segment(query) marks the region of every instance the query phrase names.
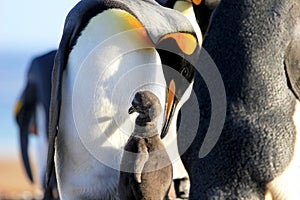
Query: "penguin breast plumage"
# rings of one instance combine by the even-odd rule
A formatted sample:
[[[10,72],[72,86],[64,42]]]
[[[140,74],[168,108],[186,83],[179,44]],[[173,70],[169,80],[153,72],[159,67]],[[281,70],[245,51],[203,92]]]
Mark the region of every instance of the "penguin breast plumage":
[[[149,83],[156,83],[150,87],[162,102],[165,97],[164,82],[159,55],[154,48],[150,46],[148,40],[143,35],[139,34],[140,29],[132,30],[129,22],[124,20],[124,15],[129,15],[123,11],[111,9],[104,12],[93,18],[83,31],[71,53],[64,76],[62,88],[63,96],[62,100],[61,119],[59,126],[62,133],[58,135],[58,150],[56,158],[56,166],[60,179],[61,187],[73,188],[74,181],[63,178],[71,176],[65,175],[75,172],[83,178],[79,187],[85,188],[88,193],[100,193],[108,188],[113,190],[116,186],[105,182],[117,183],[118,177],[117,173],[108,177],[107,172],[118,170],[122,153],[120,149],[126,142],[133,128],[134,121],[127,117],[127,109],[130,104],[131,95],[137,90],[150,88]],[[75,162],[61,165],[66,156]],[[85,164],[84,160],[89,158],[94,161]],[[103,184],[99,184],[99,179],[104,179]],[[104,33],[102,27],[107,27]]]

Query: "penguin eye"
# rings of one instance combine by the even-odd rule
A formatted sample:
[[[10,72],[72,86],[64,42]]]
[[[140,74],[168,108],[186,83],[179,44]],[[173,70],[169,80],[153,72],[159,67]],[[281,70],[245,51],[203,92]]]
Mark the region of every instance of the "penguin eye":
[[[186,67],[185,67],[181,70],[181,74],[186,78],[188,78],[190,73],[190,70]]]

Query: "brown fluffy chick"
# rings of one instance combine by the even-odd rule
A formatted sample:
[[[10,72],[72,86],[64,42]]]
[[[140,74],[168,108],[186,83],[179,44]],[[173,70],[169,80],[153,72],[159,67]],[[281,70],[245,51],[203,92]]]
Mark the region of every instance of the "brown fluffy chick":
[[[163,200],[168,193],[172,180],[172,165],[170,159],[158,133],[157,126],[157,120],[162,110],[159,100],[151,91],[141,91],[136,93],[128,112],[131,114],[136,111],[139,114],[136,119],[134,131],[125,146],[121,164],[120,176],[118,189],[120,200]]]

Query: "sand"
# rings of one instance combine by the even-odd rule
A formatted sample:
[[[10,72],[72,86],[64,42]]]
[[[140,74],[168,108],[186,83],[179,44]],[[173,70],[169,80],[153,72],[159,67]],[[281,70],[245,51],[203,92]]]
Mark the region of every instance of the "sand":
[[[26,173],[20,160],[14,159],[3,159],[1,160],[0,161],[0,200],[11,199],[11,200],[26,199],[41,199],[42,195],[42,191],[39,185],[38,180],[37,183],[32,184],[27,177]],[[32,170],[34,171],[34,177],[36,181],[37,177],[36,170]]]
[[[31,183],[27,177],[25,170],[22,163],[20,159],[1,159],[0,162],[0,200],[21,200],[42,199],[43,192],[39,185],[39,181],[36,183]],[[172,200],[175,196],[174,189],[172,186],[169,196]],[[34,168],[33,170],[35,180],[38,180],[37,176],[36,170]]]

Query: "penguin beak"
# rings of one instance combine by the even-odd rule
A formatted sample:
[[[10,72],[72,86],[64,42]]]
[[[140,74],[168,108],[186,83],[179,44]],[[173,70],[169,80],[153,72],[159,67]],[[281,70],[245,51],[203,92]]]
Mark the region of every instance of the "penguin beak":
[[[171,121],[176,107],[178,103],[178,100],[176,96],[175,95],[176,88],[175,81],[173,80],[171,80],[169,86],[167,90],[167,96],[166,103],[167,101],[165,108],[165,116],[162,130],[161,134],[161,138],[164,138],[166,135],[168,131],[170,124]]]
[[[132,106],[131,106],[128,111],[128,114],[131,114],[137,110]]]

